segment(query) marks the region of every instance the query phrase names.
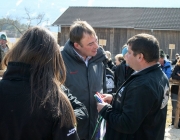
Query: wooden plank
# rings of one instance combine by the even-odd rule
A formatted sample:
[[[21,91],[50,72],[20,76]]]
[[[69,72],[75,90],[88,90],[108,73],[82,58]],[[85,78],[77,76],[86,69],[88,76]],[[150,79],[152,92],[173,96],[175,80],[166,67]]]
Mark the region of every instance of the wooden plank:
[[[178,126],[180,114],[180,89],[179,87],[178,96],[176,107],[177,106],[176,108],[175,115],[174,128],[177,128],[178,130]],[[173,84],[177,85],[178,84],[180,88],[180,81],[178,80],[170,79],[169,81],[171,86]]]

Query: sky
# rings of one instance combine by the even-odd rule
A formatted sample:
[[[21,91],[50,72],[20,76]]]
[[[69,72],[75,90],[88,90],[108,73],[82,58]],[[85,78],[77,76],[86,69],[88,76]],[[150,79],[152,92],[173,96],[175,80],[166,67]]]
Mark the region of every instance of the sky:
[[[43,22],[42,26],[49,26],[58,19],[59,16],[62,15],[65,10],[70,6],[85,6],[106,7],[161,7],[180,8],[180,0],[8,0],[3,2],[4,3],[0,5],[0,18],[9,17],[13,19],[23,19],[23,17],[27,17],[25,13],[25,7],[29,11],[31,17],[35,16],[40,13],[45,13],[45,19],[48,19],[48,22]],[[21,22],[27,22],[27,20],[25,21],[21,20]]]

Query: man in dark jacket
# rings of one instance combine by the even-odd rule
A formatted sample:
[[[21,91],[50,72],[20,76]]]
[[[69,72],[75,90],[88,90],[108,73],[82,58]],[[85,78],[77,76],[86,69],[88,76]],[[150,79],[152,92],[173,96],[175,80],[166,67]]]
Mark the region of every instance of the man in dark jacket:
[[[105,103],[98,103],[98,109],[99,113],[107,122],[107,126],[105,138],[107,140],[163,140],[164,138],[165,126],[167,110],[167,106],[169,90],[169,83],[167,78],[161,69],[159,64],[157,63],[159,58],[159,44],[157,40],[154,36],[146,34],[138,34],[129,39],[127,43],[128,45],[128,52],[126,55],[126,61],[129,66],[137,72],[132,74],[130,78],[124,83],[113,97],[109,94],[103,94],[103,101],[110,103],[112,100],[112,105]]]
[[[104,50],[100,47],[98,46],[98,42],[96,34],[94,30],[87,22],[83,21],[75,21],[73,25],[70,28],[70,38],[66,43],[63,50],[61,51],[67,71],[66,77],[65,86],[69,89],[73,96],[77,97],[77,99],[85,105],[88,111],[89,115],[89,119],[82,125],[77,125],[77,131],[80,138],[86,140],[90,140],[96,125],[98,114],[96,106],[96,101],[94,97],[95,92],[106,93],[106,78],[105,67],[103,63],[103,62],[106,58]]]
[[[1,34],[0,37],[0,71],[2,69],[1,64],[2,61],[5,55],[9,50],[9,48],[7,44],[7,36],[5,34]]]

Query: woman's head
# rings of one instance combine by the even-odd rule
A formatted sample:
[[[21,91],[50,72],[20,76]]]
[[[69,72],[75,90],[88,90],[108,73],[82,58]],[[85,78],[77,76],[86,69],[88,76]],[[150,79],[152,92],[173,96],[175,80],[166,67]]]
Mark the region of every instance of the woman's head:
[[[176,65],[180,66],[180,56],[177,57],[177,61]]]
[[[115,61],[116,65],[120,65],[121,63],[124,59],[122,54],[117,54],[115,57]]]
[[[5,58],[4,65],[5,63],[6,67],[9,61],[19,62],[23,62],[29,64],[30,64],[34,67],[41,69],[46,67],[48,70],[52,70],[57,72],[57,69],[64,73],[65,70],[64,68],[64,64],[61,55],[60,55],[58,46],[51,32],[44,28],[40,27],[33,27],[26,31],[25,33],[19,40]],[[61,78],[64,79],[65,77],[65,75],[63,74]]]
[[[63,84],[65,80],[66,76],[66,71],[64,63],[57,43],[56,42],[54,37],[51,32],[44,28],[40,27],[34,27],[29,29],[28,29],[15,45],[8,53],[3,60],[3,63],[6,67],[8,64],[8,62],[22,62],[30,65],[31,67],[30,71],[31,75],[30,79],[31,87],[31,92],[32,96],[35,96],[35,101],[32,101],[32,111],[38,106],[46,106],[47,103],[51,105],[56,113],[57,117],[65,113],[69,112],[69,118],[61,116],[62,124],[67,121],[73,120],[73,115],[72,108],[66,96],[60,88],[61,84]]]

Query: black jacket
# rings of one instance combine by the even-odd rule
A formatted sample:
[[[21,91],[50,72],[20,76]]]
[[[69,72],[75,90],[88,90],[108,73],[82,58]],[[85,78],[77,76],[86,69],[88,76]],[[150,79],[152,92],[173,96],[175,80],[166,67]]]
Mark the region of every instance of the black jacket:
[[[51,107],[47,105],[46,107],[35,108],[31,114],[31,99],[32,97],[30,91],[31,91],[30,82],[30,65],[22,63],[9,62],[7,69],[3,76],[2,80],[0,82],[0,140],[61,140],[79,140],[76,130],[74,126],[68,127],[64,127],[60,128],[60,117],[56,117],[53,112]]]
[[[109,60],[108,60],[107,64],[110,69],[112,70],[112,69],[115,65],[111,59]]]
[[[118,89],[131,75],[134,71],[133,69],[126,65],[126,61],[123,61],[121,64],[116,67],[115,71],[114,75],[115,73],[114,82],[116,91],[117,89],[118,91]]]
[[[163,140],[164,138],[165,126],[167,110],[167,106],[169,89],[169,83],[167,78],[163,72],[158,64],[156,64],[137,73],[132,74],[130,78],[123,84],[117,92],[114,98],[112,105],[108,105],[103,108],[100,112],[100,114],[103,118],[107,120],[107,126],[105,139],[108,140]]]
[[[180,66],[178,65],[177,64],[174,68],[174,69],[171,76],[173,78],[171,79],[180,80],[180,76],[177,75],[177,73],[180,73]],[[179,86],[177,85],[172,85],[171,88],[171,93],[176,94],[178,94]]]
[[[77,98],[70,93],[68,89],[63,86],[62,87],[63,91],[67,94],[69,101],[70,101],[74,111],[77,121],[77,127],[78,125],[77,130],[77,132],[81,131],[82,128],[81,128],[84,124],[85,123],[88,121],[89,117],[88,112],[84,104],[77,100]]]
[[[97,53],[97,54],[88,61],[88,65],[87,67],[85,63],[74,50],[71,42],[68,40],[66,43],[64,48],[61,53],[65,64],[67,73],[66,76],[65,86],[69,89],[73,96],[77,97],[77,99],[85,105],[88,111],[89,117],[88,121],[81,126],[79,125],[77,126],[82,128],[81,129],[77,128],[79,129],[78,134],[81,140],[82,139],[90,139],[92,135],[96,125],[98,115],[97,108],[97,103],[94,97],[95,92],[106,93],[106,72],[105,67],[103,62],[106,58],[106,56],[104,50],[100,47],[98,48]]]

